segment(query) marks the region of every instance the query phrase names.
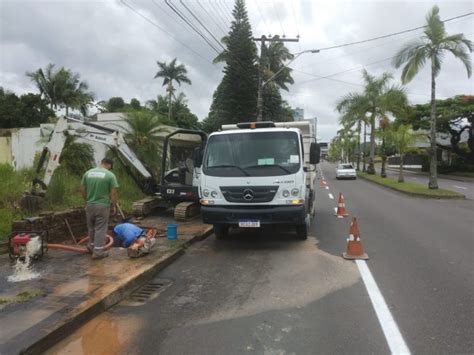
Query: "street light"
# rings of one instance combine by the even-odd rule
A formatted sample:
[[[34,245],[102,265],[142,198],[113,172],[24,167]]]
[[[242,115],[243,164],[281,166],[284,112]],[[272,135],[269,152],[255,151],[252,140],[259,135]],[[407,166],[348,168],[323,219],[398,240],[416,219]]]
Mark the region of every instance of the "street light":
[[[318,49],[313,49],[311,50],[306,50],[296,53],[296,55],[285,65],[284,65],[275,73],[268,79],[264,82],[259,85],[258,92],[258,98],[257,102],[258,114],[257,121],[262,121],[263,117],[263,98],[262,91],[263,87],[276,77],[283,69],[287,67],[300,56],[303,54],[310,53],[318,53],[321,51]],[[260,70],[261,72],[261,67]]]

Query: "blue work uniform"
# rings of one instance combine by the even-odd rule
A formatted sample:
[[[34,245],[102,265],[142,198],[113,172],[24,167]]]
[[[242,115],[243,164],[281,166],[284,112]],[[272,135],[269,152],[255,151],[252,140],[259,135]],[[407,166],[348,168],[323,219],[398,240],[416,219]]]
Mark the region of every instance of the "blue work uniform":
[[[145,234],[144,230],[133,224],[129,223],[123,223],[115,226],[114,230],[114,245],[121,246],[127,248],[139,237]]]

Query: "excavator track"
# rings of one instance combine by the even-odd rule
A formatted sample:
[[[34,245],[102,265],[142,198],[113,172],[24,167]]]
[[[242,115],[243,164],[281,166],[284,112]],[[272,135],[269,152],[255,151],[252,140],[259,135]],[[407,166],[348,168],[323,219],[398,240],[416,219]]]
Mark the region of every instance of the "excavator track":
[[[176,221],[186,221],[195,217],[200,214],[200,206],[198,202],[182,202],[177,204],[174,210],[174,217]]]
[[[156,196],[148,196],[138,201],[134,202],[132,207],[134,216],[137,217],[144,217],[148,215],[154,209],[160,206],[161,202],[160,198]]]

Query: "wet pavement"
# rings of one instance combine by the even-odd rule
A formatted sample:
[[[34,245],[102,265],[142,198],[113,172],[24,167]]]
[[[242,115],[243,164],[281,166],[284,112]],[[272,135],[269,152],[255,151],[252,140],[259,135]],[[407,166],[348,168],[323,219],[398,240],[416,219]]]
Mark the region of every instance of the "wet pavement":
[[[59,330],[63,327],[78,326],[73,322],[83,321],[117,302],[140,285],[133,281],[147,273],[152,277],[158,265],[162,264],[170,256],[180,254],[182,245],[211,230],[209,225],[188,223],[178,227],[179,241],[169,241],[165,238],[158,238],[155,248],[149,255],[135,259],[129,259],[124,248],[112,248],[109,257],[101,260],[92,260],[88,254],[79,254],[57,250],[49,250],[43,259],[32,263],[32,270],[42,275],[36,279],[14,283],[8,282],[7,278],[13,273],[13,268],[7,255],[0,257],[0,300],[14,299],[18,302],[0,303],[0,330],[0,354],[15,354],[26,350],[31,351],[33,345],[41,347],[44,337],[49,336],[48,342],[54,342],[64,336]],[[153,219],[140,221],[150,227],[154,227],[164,231],[162,219]],[[127,291],[127,287],[133,288]]]

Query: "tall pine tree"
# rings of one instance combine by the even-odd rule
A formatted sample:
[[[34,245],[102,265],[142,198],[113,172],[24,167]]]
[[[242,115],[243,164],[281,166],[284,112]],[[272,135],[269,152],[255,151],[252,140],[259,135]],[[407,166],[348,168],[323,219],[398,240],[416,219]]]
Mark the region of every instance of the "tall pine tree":
[[[224,74],[223,78],[221,82],[214,93],[213,100],[208,117],[204,123],[207,129],[211,130],[216,130],[223,124],[243,122],[255,120],[257,115],[258,58],[256,45],[254,43],[250,24],[245,6],[244,0],[236,0],[235,6],[233,10],[233,19],[229,35],[224,38],[223,42],[226,46],[226,50],[216,58],[216,61],[225,61]]]

